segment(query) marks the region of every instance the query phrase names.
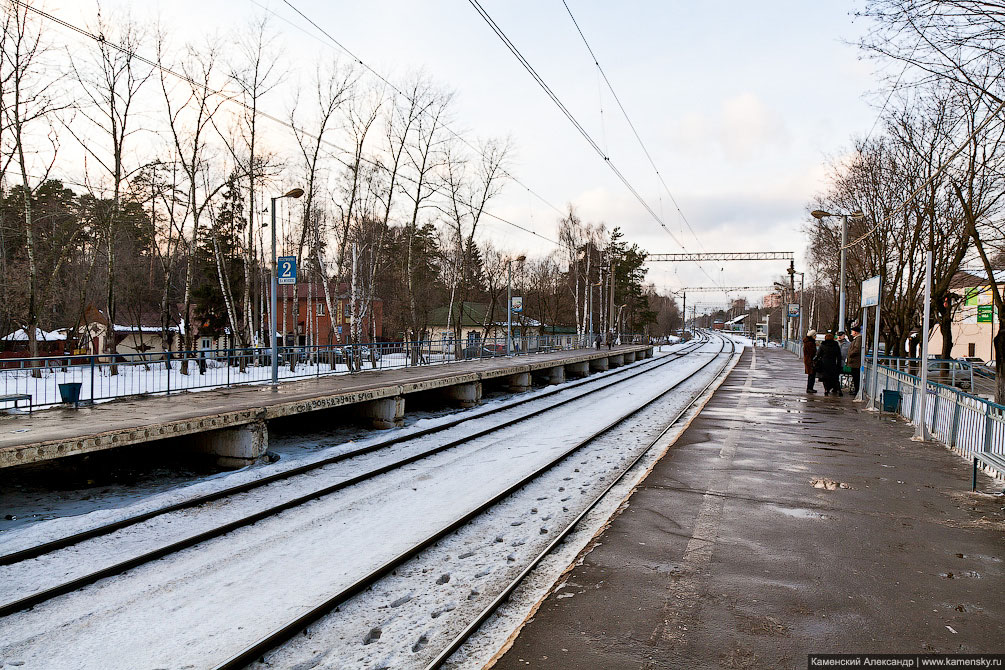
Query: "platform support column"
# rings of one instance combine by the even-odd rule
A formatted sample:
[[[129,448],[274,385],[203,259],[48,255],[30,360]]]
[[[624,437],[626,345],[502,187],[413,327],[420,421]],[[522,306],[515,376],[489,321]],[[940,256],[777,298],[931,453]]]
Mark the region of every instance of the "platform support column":
[[[265,420],[259,420],[240,426],[206,431],[193,436],[195,450],[215,456],[217,465],[226,468],[239,468],[253,464],[266,454],[268,446],[268,429]]]

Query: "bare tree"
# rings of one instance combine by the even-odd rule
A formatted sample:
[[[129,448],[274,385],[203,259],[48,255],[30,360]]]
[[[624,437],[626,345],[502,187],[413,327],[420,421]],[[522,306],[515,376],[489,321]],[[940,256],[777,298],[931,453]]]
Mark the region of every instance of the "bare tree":
[[[184,351],[192,351],[194,339],[192,290],[195,267],[195,252],[199,242],[202,215],[212,204],[214,196],[226,185],[225,179],[212,186],[207,175],[211,168],[208,144],[208,135],[215,115],[226,101],[225,97],[217,93],[212,86],[218,51],[214,44],[209,43],[200,51],[188,44],[180,68],[185,80],[180,86],[172,86],[164,69],[160,70],[160,81],[167,117],[169,134],[183,178],[183,188],[186,197],[190,231],[186,246],[188,255],[182,302],[182,338]],[[157,38],[158,63],[168,69],[166,36],[161,32]],[[181,368],[182,374],[188,374],[188,357],[183,357]]]
[[[124,166],[125,149],[128,141],[135,132],[130,123],[135,101],[142,87],[152,75],[152,69],[135,59],[135,52],[146,39],[146,33],[128,16],[112,21],[106,20],[99,8],[94,32],[104,36],[113,36],[123,49],[116,48],[107,40],[97,42],[97,51],[91,60],[79,63],[71,57],[70,61],[88,104],[79,106],[79,111],[101,135],[104,141],[93,142],[86,136],[74,130],[74,123],[65,125],[85,151],[111,181],[111,199],[104,214],[104,236],[106,256],[105,312],[110,325],[108,342],[111,354],[116,354],[116,341],[113,332],[117,314],[115,283],[117,270],[115,260],[118,215],[120,210],[123,186],[133,171]],[[117,366],[113,365],[110,374],[117,374]]]
[[[37,242],[36,222],[33,216],[32,201],[38,189],[45,184],[55,162],[59,146],[54,124],[55,114],[70,105],[59,98],[61,78],[45,61],[50,49],[44,41],[41,28],[30,20],[28,6],[11,4],[6,17],[0,62],[0,70],[7,70],[2,78],[5,82],[0,110],[3,115],[3,126],[18,168],[23,211],[23,228],[28,266],[28,295],[24,325],[28,335],[29,351],[33,357],[38,355],[37,333],[41,310],[49,303],[61,268],[72,249],[74,240],[83,231],[81,226],[68,232],[67,238],[54,240],[44,258]],[[9,159],[1,159],[6,166]]]
[[[407,93],[410,105],[426,111],[414,120],[414,131],[411,142],[405,143],[408,171],[408,185],[404,186],[403,192],[411,204],[411,210],[406,221],[407,250],[406,257],[406,288],[409,304],[409,340],[414,341],[421,339],[423,330],[416,298],[417,287],[415,271],[419,260],[416,256],[416,238],[420,225],[420,218],[436,192],[434,176],[444,161],[445,123],[452,96],[435,90],[423,80],[417,80]],[[418,364],[419,348],[413,348],[412,364]]]

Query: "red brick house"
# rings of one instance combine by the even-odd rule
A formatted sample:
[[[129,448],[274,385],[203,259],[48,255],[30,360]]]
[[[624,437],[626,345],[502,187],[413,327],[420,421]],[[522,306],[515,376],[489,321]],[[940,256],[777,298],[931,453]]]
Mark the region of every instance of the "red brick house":
[[[300,283],[295,286],[279,286],[277,294],[277,330],[285,335],[283,342],[288,345],[322,344],[345,345],[351,333],[351,314],[349,288],[343,283],[337,286],[333,283],[329,288],[334,314],[329,314],[324,288],[320,282],[312,283]],[[362,342],[369,342],[382,338],[382,299],[372,299],[369,308],[363,313]],[[294,329],[294,295],[299,304],[298,320]]]

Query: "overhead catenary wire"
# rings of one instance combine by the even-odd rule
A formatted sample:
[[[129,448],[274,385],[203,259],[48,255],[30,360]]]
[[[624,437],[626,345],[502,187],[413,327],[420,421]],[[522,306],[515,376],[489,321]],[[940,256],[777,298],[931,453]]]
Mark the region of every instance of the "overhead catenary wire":
[[[351,153],[334,143],[266,112],[251,106],[237,98],[237,94],[211,88],[194,80],[186,75],[178,72],[108,39],[104,36],[93,33],[31,5],[25,0],[11,0],[12,2],[25,8],[46,19],[99,43],[106,45],[130,56],[147,65],[184,82],[211,95],[222,97],[227,101],[239,106],[259,117],[266,119],[329,147],[344,153]],[[561,246],[560,242],[483,209],[484,215],[525,232],[550,243]],[[329,156],[347,168],[354,166],[330,151],[325,151]],[[378,161],[362,158],[361,160],[375,167],[386,170],[387,168]],[[404,181],[416,183],[405,175],[398,175]],[[431,192],[443,195],[441,191],[430,185]],[[471,207],[471,203],[463,203]]]
[[[646,145],[624,106],[581,28],[566,0],[562,0],[563,4],[597,69],[599,74],[603,79],[648,161],[663,188],[669,197],[680,218],[691,233],[700,250],[704,251],[705,249],[692,226],[679,205],[675,197],[669,188]],[[700,263],[698,268],[715,284],[715,280]]]
[[[337,39],[329,32],[308,16],[289,0],[282,0],[286,5],[323,35],[339,49],[372,74],[399,96],[407,97],[406,93],[375,69],[366,63]],[[558,213],[563,215],[566,213],[504,169],[502,174],[524,188],[542,202]],[[481,150],[472,145],[468,140],[447,125],[443,125],[444,129],[451,135],[477,154],[482,154]],[[254,0],[250,1],[277,17],[286,20],[286,19],[271,9]],[[429,113],[423,109],[422,114]],[[291,25],[295,25],[288,21]]]
[[[468,0],[469,3],[525,69],[532,78],[603,161],[628,190],[650,215],[677,244],[683,249],[684,245],[673,233],[665,223],[646,201],[600,146],[544,80],[496,22],[482,6],[478,0]]]

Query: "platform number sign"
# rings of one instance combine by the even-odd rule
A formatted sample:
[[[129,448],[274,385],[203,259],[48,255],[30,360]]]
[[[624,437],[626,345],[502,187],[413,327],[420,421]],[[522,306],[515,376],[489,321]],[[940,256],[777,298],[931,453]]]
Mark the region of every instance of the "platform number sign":
[[[277,259],[278,265],[278,285],[295,285],[297,280],[297,258],[294,256],[282,256]]]

